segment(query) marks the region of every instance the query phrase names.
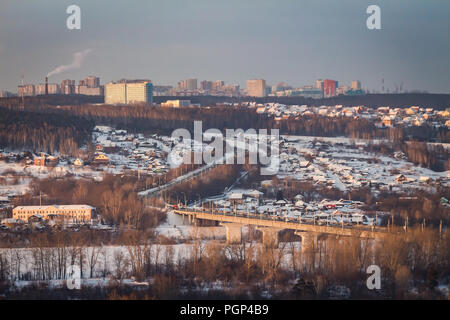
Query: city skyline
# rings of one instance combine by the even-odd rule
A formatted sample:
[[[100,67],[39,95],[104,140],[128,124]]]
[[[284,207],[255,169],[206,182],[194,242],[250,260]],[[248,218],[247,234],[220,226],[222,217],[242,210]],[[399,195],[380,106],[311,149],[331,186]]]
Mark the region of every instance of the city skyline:
[[[80,67],[48,78],[51,83],[59,83],[65,79],[80,79],[92,73],[101,77],[104,83],[123,78],[149,78],[156,85],[176,85],[179,80],[192,78],[216,80],[220,79],[229,84],[238,84],[244,89],[247,80],[261,78],[271,85],[284,81],[295,87],[311,84],[317,79],[337,79],[341,83],[349,84],[358,78],[367,89],[381,91],[383,78],[385,87],[391,89],[403,82],[405,90],[426,90],[433,93],[450,93],[450,62],[447,57],[450,45],[446,38],[450,31],[450,23],[446,15],[450,8],[450,3],[425,3],[418,1],[377,2],[382,12],[382,30],[367,30],[366,25],[368,1],[342,1],[337,4],[329,0],[299,3],[285,2],[247,2],[229,1],[225,3],[212,1],[189,4],[177,1],[151,2],[134,1],[132,6],[125,4],[106,5],[101,1],[93,3],[78,1],[82,14],[82,30],[68,30],[65,25],[68,15],[65,11],[70,1],[43,1],[38,4],[7,0],[2,5],[0,16],[0,89],[16,92],[23,71],[26,83],[42,83],[45,75],[56,67],[70,62],[74,53],[90,50]]]

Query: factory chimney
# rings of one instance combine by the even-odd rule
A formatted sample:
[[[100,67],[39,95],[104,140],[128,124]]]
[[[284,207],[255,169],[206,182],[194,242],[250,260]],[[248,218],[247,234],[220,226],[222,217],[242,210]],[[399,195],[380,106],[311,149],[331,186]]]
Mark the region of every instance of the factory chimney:
[[[46,77],[45,80],[45,95],[48,95],[48,77]]]

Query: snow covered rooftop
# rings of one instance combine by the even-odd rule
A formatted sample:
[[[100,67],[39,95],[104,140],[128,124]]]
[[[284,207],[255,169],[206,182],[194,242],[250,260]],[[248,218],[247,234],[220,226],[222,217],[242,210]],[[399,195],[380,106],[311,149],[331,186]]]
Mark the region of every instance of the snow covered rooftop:
[[[243,194],[241,193],[232,193],[229,197],[230,200],[241,200],[243,198]]]

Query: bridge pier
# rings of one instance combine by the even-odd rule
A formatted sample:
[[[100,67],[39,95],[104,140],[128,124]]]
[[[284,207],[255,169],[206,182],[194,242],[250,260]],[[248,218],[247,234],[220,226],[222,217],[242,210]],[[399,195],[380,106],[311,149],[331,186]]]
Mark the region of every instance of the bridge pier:
[[[279,243],[279,232],[283,229],[278,228],[264,227],[257,227],[257,231],[258,230],[262,232],[262,241],[264,245],[264,246],[268,247],[277,248]]]
[[[226,240],[228,244],[240,244],[242,241],[242,226],[241,224],[231,223],[224,223],[222,224],[226,229]]]
[[[275,246],[278,242],[278,230],[298,230],[294,233],[302,238],[302,252],[311,251],[315,251],[318,247],[318,237],[323,234],[327,234],[342,237],[346,236],[373,239],[382,239],[387,236],[396,233],[388,233],[385,227],[377,227],[376,231],[361,226],[357,228],[345,228],[334,226],[327,226],[297,223],[290,220],[271,219],[268,217],[259,217],[242,214],[235,214],[235,215],[217,212],[210,212],[203,210],[174,210],[175,213],[188,216],[189,223],[193,223],[197,220],[204,221],[216,221],[226,228],[227,232],[227,243],[240,243],[242,240],[242,233],[241,229],[243,225],[252,225],[268,229],[260,229],[263,233],[263,243],[269,246],[271,242]],[[272,229],[280,229],[275,231]],[[397,235],[405,235],[403,233]]]
[[[294,234],[300,236],[302,240],[302,252],[308,252],[315,251],[318,247],[318,240],[319,234],[315,232],[295,231]]]

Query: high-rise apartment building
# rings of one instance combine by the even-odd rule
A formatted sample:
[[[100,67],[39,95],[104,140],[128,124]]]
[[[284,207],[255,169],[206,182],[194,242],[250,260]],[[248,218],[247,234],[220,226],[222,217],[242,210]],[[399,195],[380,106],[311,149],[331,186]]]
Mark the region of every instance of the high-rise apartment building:
[[[352,81],[351,85],[351,89],[354,90],[360,90],[361,88],[361,82],[358,80],[354,80],[356,81]]]
[[[320,79],[316,80],[315,84],[315,88],[318,89],[319,89],[323,90],[324,86],[324,81],[325,80]]]
[[[85,83],[88,88],[96,88],[100,86],[100,77],[90,76],[85,79]]]
[[[127,97],[127,102],[128,104],[139,103],[152,103],[153,101],[153,91],[152,84],[148,82],[136,82],[134,83],[127,83],[127,89],[126,87]]]
[[[104,91],[103,86],[95,87],[89,87],[85,85],[80,85],[76,87],[76,94],[85,95],[104,95]]]
[[[76,89],[75,86],[75,80],[66,79],[68,80],[64,80],[61,82],[61,86],[60,89],[62,94],[75,94]]]
[[[222,80],[217,80],[212,83],[212,90],[220,90],[224,85],[225,87],[225,82]]]
[[[25,84],[23,85],[19,85],[18,88],[18,95],[21,96],[34,96],[35,94],[35,86],[32,84]]]
[[[211,90],[213,87],[213,82],[211,81],[203,80],[205,81],[201,81],[200,85],[200,89],[203,90]]]
[[[105,104],[124,104],[147,103],[153,103],[153,86],[150,80],[138,80],[128,81],[124,80],[116,83],[112,82],[105,85]]]
[[[103,86],[100,85],[100,77],[90,76],[80,81],[79,80],[79,85],[75,87],[75,92],[76,94],[89,95],[103,95],[104,91]]]
[[[347,86],[339,86],[338,88],[337,86],[336,93],[338,95],[343,95],[347,94],[347,92],[351,89]]]
[[[326,79],[322,81],[324,81],[323,90],[323,94],[324,98],[332,97],[336,96],[336,90],[338,86],[338,82],[333,80]]]
[[[109,84],[105,84],[105,103],[108,104],[125,104],[127,103],[126,94],[126,83],[107,83]]]
[[[185,79],[187,80],[183,80],[178,83],[178,88],[184,90],[196,90],[197,88],[197,79]]]
[[[261,97],[265,97],[266,95],[266,81],[263,79],[253,79],[251,80],[247,80],[247,94],[248,96]]]
[[[56,94],[60,93],[60,86],[57,84],[53,83],[49,83],[48,85],[47,83],[48,93],[49,94]],[[46,94],[46,84],[40,84],[35,86],[35,94],[38,95],[42,95]]]

